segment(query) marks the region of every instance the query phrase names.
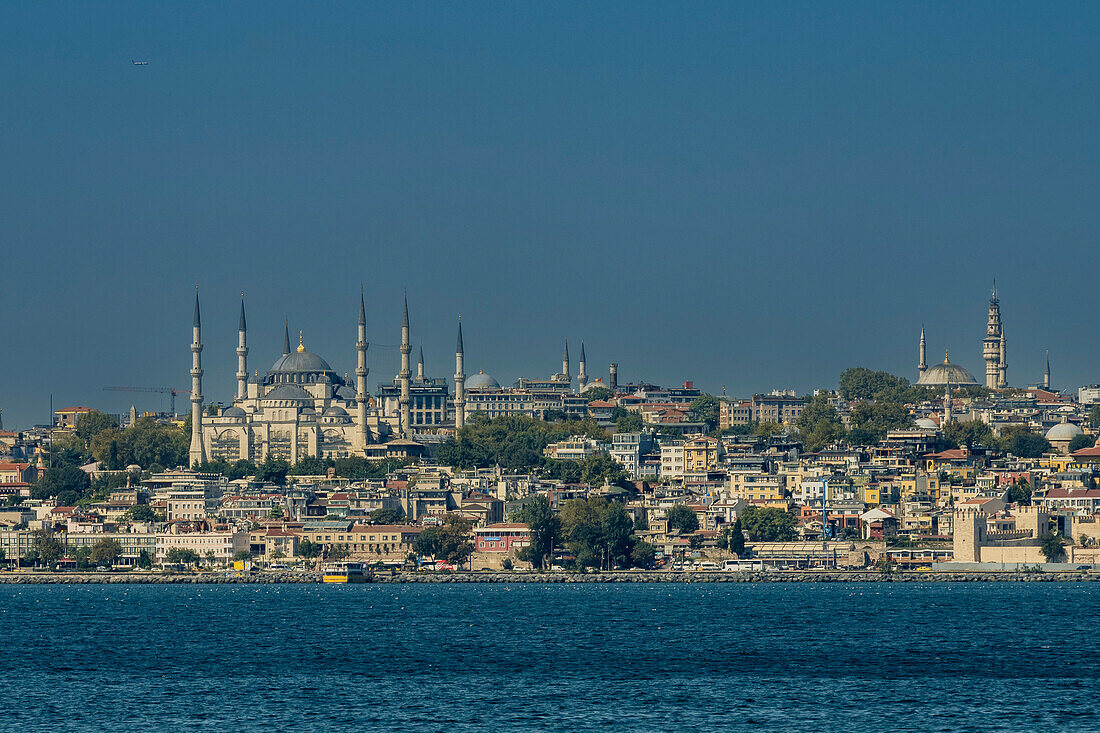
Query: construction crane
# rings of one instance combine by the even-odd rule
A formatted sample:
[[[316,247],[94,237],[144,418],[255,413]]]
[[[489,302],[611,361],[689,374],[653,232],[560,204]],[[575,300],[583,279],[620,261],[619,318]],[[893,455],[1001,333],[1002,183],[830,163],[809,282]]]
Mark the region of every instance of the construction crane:
[[[190,395],[190,390],[165,387],[140,387],[118,386],[104,387],[104,391],[140,392],[145,393],[151,393],[170,394],[171,398],[171,413],[174,418],[176,415],[176,396],[179,394],[186,395]]]

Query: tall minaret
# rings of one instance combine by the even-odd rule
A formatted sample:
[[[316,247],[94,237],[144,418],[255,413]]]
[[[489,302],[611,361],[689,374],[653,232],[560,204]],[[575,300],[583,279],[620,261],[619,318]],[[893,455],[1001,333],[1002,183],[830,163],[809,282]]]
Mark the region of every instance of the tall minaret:
[[[581,350],[579,363],[578,382],[578,387],[579,391],[583,391],[587,383],[586,362],[584,343],[582,339],[581,346]]]
[[[569,353],[568,350],[568,342],[566,338],[564,346],[562,369],[562,374],[566,382],[571,382]]]
[[[425,378],[424,363],[424,357],[422,343],[419,347],[419,351],[417,367],[417,380],[422,382]]]
[[[356,449],[364,450],[368,442],[367,419],[367,376],[369,372],[366,363],[368,345],[366,333],[365,303],[361,285],[361,299],[358,323],[357,340],[356,393],[357,412],[356,417]]]
[[[465,421],[465,403],[464,384],[465,380],[464,369],[464,353],[461,322],[461,315],[458,322],[458,334],[456,350],[456,370],[454,375],[455,387],[455,427],[460,428],[464,427]]]
[[[947,426],[947,425],[952,419],[952,399],[949,381],[945,387],[944,402],[944,415],[943,422],[941,429]]]
[[[285,322],[284,346],[283,356],[290,354],[289,324],[287,319]]]
[[[244,299],[244,295],[242,291],[241,298],[241,305],[238,330],[238,345],[236,351],[238,358],[238,367],[236,375],[237,381],[237,401],[244,401],[247,397],[247,381],[248,377],[247,368],[247,357],[248,351],[246,337],[246,321]]]
[[[195,306],[193,328],[193,341],[191,347],[193,357],[191,370],[192,384],[191,394],[192,412],[192,432],[189,453],[189,461],[191,465],[205,462],[206,456],[202,436],[202,383],[201,352],[203,347],[201,341],[201,327],[198,289],[196,286]]]
[[[1043,388],[1049,390],[1051,385],[1050,377],[1049,354],[1049,349],[1046,352],[1046,361],[1043,382]]]
[[[999,345],[999,364],[998,387],[1003,388],[1007,387],[1007,369],[1006,346],[1006,336],[1002,327]]]
[[[926,354],[926,341],[924,324],[922,323],[919,346],[919,355],[918,374],[923,375],[927,369]]]
[[[983,341],[983,357],[986,363],[986,387],[992,389],[999,388],[1001,380],[1001,350],[1002,328],[999,309],[999,302],[996,292],[995,280],[990,300],[987,324],[987,335]]]
[[[409,341],[410,332],[406,291],[404,299],[404,306],[402,326],[400,351],[401,355],[401,370],[398,376],[400,384],[399,411],[400,431],[407,437],[411,437],[410,400],[410,380],[411,376],[410,363],[410,357],[411,347]]]

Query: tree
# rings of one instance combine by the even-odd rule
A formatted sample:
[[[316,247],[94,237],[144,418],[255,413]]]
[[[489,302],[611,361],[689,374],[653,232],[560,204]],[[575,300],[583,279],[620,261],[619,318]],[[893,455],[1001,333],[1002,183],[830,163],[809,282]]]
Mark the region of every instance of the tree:
[[[720,408],[720,404],[717,398],[708,394],[703,394],[692,401],[689,406],[688,411],[693,421],[705,423],[707,431],[713,430],[719,425]]]
[[[90,563],[97,565],[110,566],[116,563],[119,558],[122,554],[122,547],[118,540],[105,538],[98,541],[92,546],[90,556]]]
[[[704,543],[704,539],[702,535],[695,533],[690,536],[689,541],[689,545],[690,549],[694,550],[698,550],[702,547]]]
[[[1049,531],[1040,536],[1040,551],[1048,562],[1057,562],[1063,559],[1065,555],[1062,538],[1055,533]]]
[[[38,562],[52,568],[64,554],[64,545],[48,530],[41,529],[32,531],[30,548]]]
[[[1088,420],[1089,426],[1095,428],[1100,427],[1100,402],[1096,402],[1090,407],[1088,413]]]
[[[332,559],[337,560],[337,561],[347,559],[351,553],[346,545],[335,545],[332,550],[331,555]]]
[[[699,526],[698,518],[694,511],[682,504],[676,504],[669,509],[666,513],[666,517],[669,531],[677,531],[683,534],[689,534],[698,530]]]
[[[422,530],[417,537],[413,545],[413,549],[416,554],[421,557],[428,556],[434,561],[440,551],[439,529],[434,526],[429,526]]]
[[[271,554],[271,560],[280,560],[286,558],[286,553],[281,549],[275,549]]]
[[[643,429],[644,425],[643,419],[639,413],[626,410],[623,408],[618,407],[612,410],[612,418],[616,420],[616,426],[615,431],[618,433],[634,433],[639,432]]]
[[[31,499],[43,499],[57,497],[64,494],[69,498],[75,496],[78,500],[88,493],[91,483],[89,475],[76,466],[68,465],[48,469],[44,475],[40,477],[31,491]]]
[[[280,459],[276,458],[269,454],[262,464],[257,466],[256,477],[257,481],[267,482],[277,485],[286,485],[286,477],[290,469],[289,463]]]
[[[91,442],[100,432],[119,428],[117,422],[106,414],[96,410],[77,416],[74,433],[83,441],[87,447]]]
[[[313,559],[321,555],[323,548],[321,544],[312,542],[308,539],[304,539],[299,543],[296,554],[307,559]]]
[[[801,440],[806,450],[811,451],[818,451],[826,445],[842,438],[846,433],[838,413],[825,395],[818,395],[808,401],[796,422]]]
[[[284,510],[282,505],[274,504],[268,514],[268,518],[281,518],[284,514]]]
[[[744,555],[745,549],[745,539],[740,516],[735,521],[729,533],[729,539],[728,548],[730,552],[740,557]]]
[[[456,513],[447,513],[439,529],[439,554],[449,563],[457,567],[466,561],[475,550],[470,538],[473,522]]]
[[[762,508],[749,506],[738,518],[744,528],[754,541],[792,541],[796,535],[795,529],[796,521],[794,516],[787,512],[777,508],[770,507]]]
[[[531,533],[530,545],[521,549],[518,555],[519,559],[531,563],[534,568],[541,569],[545,567],[552,555],[553,548],[561,543],[561,519],[552,509],[546,495],[537,494],[515,515],[515,520],[527,524]]]
[[[952,420],[944,427],[944,435],[947,440],[961,447],[974,447],[980,445],[990,447],[994,446],[994,438],[992,430],[987,424],[979,420],[970,420],[963,422]]]
[[[213,568],[214,562],[216,558],[216,552],[213,550],[209,550],[204,553],[204,557],[206,561],[209,568]]]
[[[646,512],[643,510],[635,516],[633,526],[634,532],[647,531],[649,530],[649,524]]]
[[[241,550],[234,553],[233,558],[232,558],[234,562],[246,562],[251,560],[252,558],[251,552],[245,550]]]
[[[289,475],[325,475],[329,467],[334,467],[334,461],[331,459],[323,459],[312,456],[306,456],[299,460],[289,471]]]
[[[616,564],[627,565],[631,560],[632,545],[636,542],[633,536],[633,523],[621,502],[610,502],[602,497],[593,497],[586,499],[573,499],[567,502],[561,512],[562,532],[566,545],[576,557],[575,563],[581,567],[612,567]]]
[[[157,521],[157,516],[148,504],[137,504],[125,513],[132,521],[147,522]]]
[[[384,525],[401,524],[406,521],[406,516],[404,511],[400,507],[396,508],[382,508],[372,511],[369,515],[371,523]]]
[[[646,569],[653,568],[655,561],[655,549],[653,545],[643,540],[638,540],[634,543],[630,557],[632,566]]]
[[[613,391],[607,387],[597,386],[589,386],[584,390],[583,395],[590,403],[594,401],[609,401],[614,395]]]
[[[172,547],[167,550],[165,558],[168,563],[189,566],[197,564],[201,558],[194,550],[178,547]]]
[[[1032,491],[1030,486],[1026,479],[1020,478],[1008,488],[1006,497],[1009,502],[1022,506],[1031,506]]]
[[[1068,453],[1071,454],[1078,450],[1085,448],[1090,448],[1094,446],[1096,442],[1096,436],[1086,435],[1082,434],[1073,437],[1068,445]]]
[[[140,552],[137,559],[137,566],[144,569],[148,569],[152,568],[152,558],[149,552],[143,549]]]
[[[1009,453],[1021,458],[1038,458],[1052,450],[1052,446],[1044,436],[1035,433],[1026,428],[1019,429],[1006,429],[1000,441],[1001,452]]]

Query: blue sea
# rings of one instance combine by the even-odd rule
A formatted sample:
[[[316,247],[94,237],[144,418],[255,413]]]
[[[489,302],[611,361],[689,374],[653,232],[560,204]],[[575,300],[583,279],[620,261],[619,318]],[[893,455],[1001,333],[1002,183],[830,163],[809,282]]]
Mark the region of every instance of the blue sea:
[[[383,731],[742,731],[1100,731],[1100,584],[766,584],[224,586],[0,586],[0,727],[4,730]]]

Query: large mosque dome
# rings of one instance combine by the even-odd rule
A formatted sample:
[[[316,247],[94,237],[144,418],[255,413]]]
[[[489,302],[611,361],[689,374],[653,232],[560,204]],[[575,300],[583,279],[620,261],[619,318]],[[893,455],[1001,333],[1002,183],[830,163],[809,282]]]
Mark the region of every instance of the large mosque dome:
[[[318,372],[323,373],[332,371],[330,366],[321,356],[306,350],[303,350],[282,355],[273,365],[269,371],[274,372]]]
[[[924,386],[967,386],[978,385],[977,381],[969,371],[960,365],[951,363],[946,353],[943,363],[930,366],[918,379],[917,384]]]
[[[465,389],[482,390],[500,390],[500,385],[492,376],[479,371],[479,373],[465,378]]]
[[[289,337],[286,341],[285,352],[272,366],[268,373],[266,380],[269,384],[309,384],[326,383],[343,385],[344,381],[332,369],[328,362],[320,356],[306,349],[300,334],[300,341],[296,351],[289,351]]]
[[[1069,442],[1075,437],[1084,434],[1082,429],[1073,423],[1063,422],[1053,426],[1046,432],[1045,436],[1047,440],[1053,443],[1062,442]]]

